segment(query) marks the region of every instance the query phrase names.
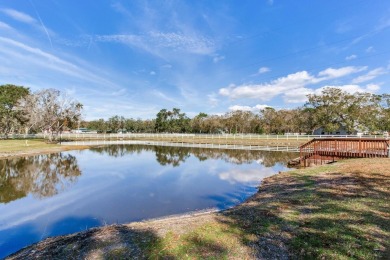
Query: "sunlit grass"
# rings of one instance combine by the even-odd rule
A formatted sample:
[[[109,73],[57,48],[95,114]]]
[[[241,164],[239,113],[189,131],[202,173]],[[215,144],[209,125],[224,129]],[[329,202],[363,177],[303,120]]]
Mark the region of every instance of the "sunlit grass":
[[[53,151],[64,150],[77,149],[85,147],[83,146],[65,146],[58,144],[51,144],[47,143],[42,139],[30,139],[26,140],[0,140],[0,156],[3,155],[7,156],[8,155],[26,154],[43,153]]]
[[[39,140],[31,139],[29,140],[0,140],[0,152],[8,152],[23,151],[27,151],[45,148],[56,147],[60,146],[56,144],[48,144],[43,141],[45,140]]]

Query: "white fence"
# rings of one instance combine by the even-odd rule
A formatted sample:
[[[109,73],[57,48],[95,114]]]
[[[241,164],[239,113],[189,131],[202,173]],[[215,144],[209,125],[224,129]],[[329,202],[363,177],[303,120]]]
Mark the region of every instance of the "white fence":
[[[388,138],[388,136],[380,135],[312,135],[266,135],[244,134],[191,134],[169,133],[136,133],[114,134],[97,134],[81,133],[79,134],[73,133],[60,134],[61,139],[66,139],[71,140],[75,139],[80,140],[94,140],[127,139],[170,139],[168,138],[175,139],[215,139],[224,140],[222,139],[231,140],[241,139],[244,140],[270,140],[268,139],[277,140],[310,140],[314,138],[327,138],[331,137],[344,138]]]
[[[315,138],[327,138],[331,137],[344,138],[371,138],[375,139],[380,138],[389,138],[388,136],[380,135],[267,135],[245,134],[191,134],[169,133],[127,133],[123,134],[117,133],[113,134],[71,133],[62,133],[58,137],[63,140],[111,140],[134,139],[173,139],[177,140],[184,139],[189,139],[198,140],[202,139],[223,140],[262,140],[301,140],[303,141]],[[29,135],[15,134],[8,136],[8,139],[24,139],[43,138],[47,138],[49,135],[41,134],[31,134]],[[0,135],[0,139],[5,138],[5,136]]]

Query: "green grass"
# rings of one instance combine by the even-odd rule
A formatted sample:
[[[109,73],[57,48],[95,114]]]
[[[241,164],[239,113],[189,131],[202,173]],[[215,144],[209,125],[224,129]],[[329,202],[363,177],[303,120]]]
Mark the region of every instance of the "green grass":
[[[34,150],[50,148],[55,147],[60,147],[60,145],[54,144],[48,144],[44,142],[44,140],[31,139],[29,140],[0,140],[0,153],[6,153],[24,151],[28,152],[29,151],[34,151]]]
[[[8,156],[22,154],[29,154],[53,152],[57,151],[79,149],[86,148],[86,146],[69,146],[57,144],[51,144],[47,143],[42,139],[29,139],[25,140],[0,140],[0,156]]]

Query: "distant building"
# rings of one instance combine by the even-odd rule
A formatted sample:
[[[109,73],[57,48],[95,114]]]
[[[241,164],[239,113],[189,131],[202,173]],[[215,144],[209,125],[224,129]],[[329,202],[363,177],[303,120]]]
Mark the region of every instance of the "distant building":
[[[327,132],[324,127],[317,128],[317,129],[313,131],[313,135],[356,135],[360,132],[359,131],[355,129],[351,132],[348,132],[345,127],[341,126],[336,130],[331,132]]]
[[[78,129],[74,129],[73,128],[72,133],[78,134],[87,133],[91,132],[87,129],[89,128],[80,128]]]

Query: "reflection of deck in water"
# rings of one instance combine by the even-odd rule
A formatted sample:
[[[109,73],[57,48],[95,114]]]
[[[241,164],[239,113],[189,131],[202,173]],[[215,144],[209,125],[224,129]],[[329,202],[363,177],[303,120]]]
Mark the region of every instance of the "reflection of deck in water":
[[[221,144],[201,144],[195,143],[173,142],[149,141],[132,141],[121,140],[117,141],[83,141],[67,142],[62,144],[71,145],[100,145],[123,144],[137,144],[157,146],[183,147],[194,148],[202,148],[225,149],[248,150],[261,151],[270,151],[293,152],[299,152],[299,147],[291,146],[269,146],[247,145]]]
[[[359,158],[390,157],[390,139],[379,139],[357,138],[352,139],[340,138],[324,138],[322,139],[314,139],[305,144],[300,147],[300,164],[303,166],[308,166],[312,164],[320,164],[332,162],[339,159],[350,158]]]

